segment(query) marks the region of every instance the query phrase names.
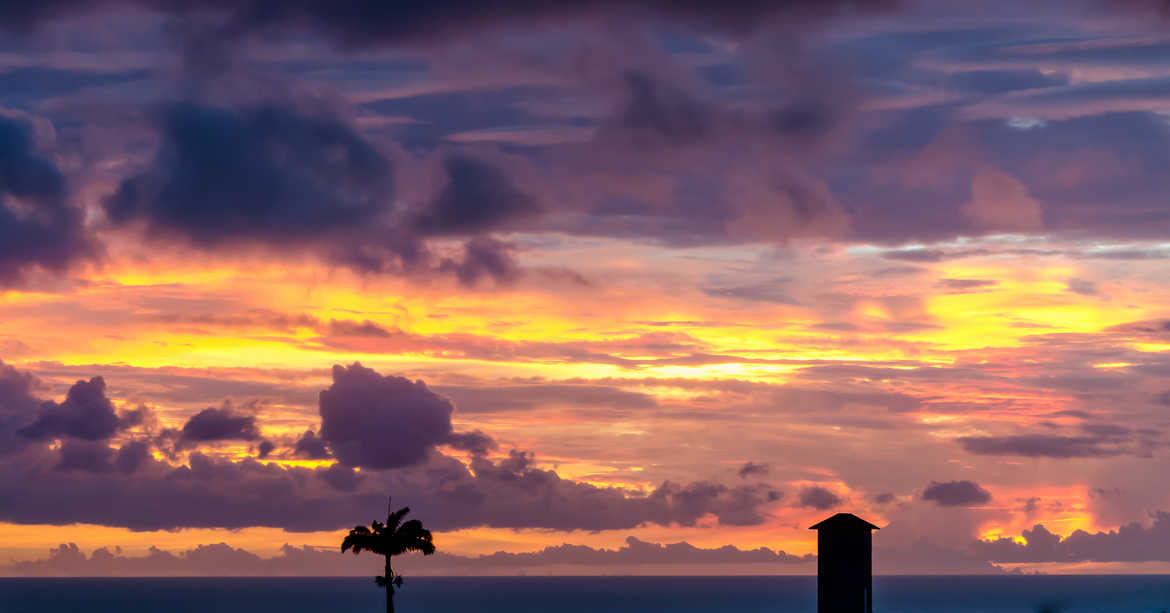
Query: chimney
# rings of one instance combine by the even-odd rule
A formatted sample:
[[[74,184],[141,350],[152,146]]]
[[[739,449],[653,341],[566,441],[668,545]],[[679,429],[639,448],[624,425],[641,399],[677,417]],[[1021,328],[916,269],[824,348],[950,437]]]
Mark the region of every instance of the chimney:
[[[872,613],[872,547],[871,532],[880,528],[850,513],[838,513],[810,527],[818,532],[818,613]]]

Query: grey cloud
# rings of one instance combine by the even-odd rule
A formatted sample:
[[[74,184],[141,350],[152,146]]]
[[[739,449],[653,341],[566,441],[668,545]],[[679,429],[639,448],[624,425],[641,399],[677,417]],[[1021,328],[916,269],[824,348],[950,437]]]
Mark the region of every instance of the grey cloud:
[[[115,468],[125,474],[132,474],[141,466],[151,458],[151,443],[140,440],[125,442],[119,449],[114,461]]]
[[[770,469],[767,464],[758,464],[748,461],[736,472],[742,479],[753,475],[764,475],[768,473]]]
[[[551,404],[560,406],[598,409],[637,410],[651,409],[659,406],[656,398],[652,395],[607,385],[552,383],[539,382],[524,385],[482,386],[462,386],[440,385],[433,388],[453,401],[460,414],[517,411],[524,411]]]
[[[977,279],[965,279],[943,278],[938,281],[945,288],[955,290],[970,290],[991,287],[997,285],[999,282],[995,280]]]
[[[712,297],[790,305],[800,304],[797,300],[789,294],[787,280],[778,280],[774,282],[752,285],[726,286],[705,286],[700,288],[703,293]]]
[[[470,432],[454,432],[446,439],[445,444],[453,448],[469,452],[474,455],[484,455],[498,446],[494,439],[478,429]]]
[[[321,438],[312,430],[306,430],[296,442],[293,449],[294,456],[317,460],[326,459],[330,457],[326,442]]]
[[[933,481],[924,489],[921,496],[923,500],[932,501],[941,506],[972,506],[986,503],[992,499],[990,493],[978,484],[971,481],[962,480],[941,483]]]
[[[1101,293],[1095,281],[1078,278],[1073,278],[1068,280],[1067,285],[1069,291],[1075,293],[1087,296],[1096,296]]]
[[[62,443],[60,451],[60,461],[55,468],[59,470],[77,470],[101,473],[113,470],[114,451],[105,441],[67,440]]]
[[[0,456],[23,448],[27,443],[27,439],[16,433],[31,421],[42,401],[35,396],[42,386],[40,381],[27,372],[20,372],[11,366],[0,361]]]
[[[229,404],[221,408],[206,408],[188,419],[179,433],[181,445],[190,445],[202,442],[210,442],[226,440],[236,440],[251,441],[260,438],[260,432],[254,415],[242,415],[235,412]]]
[[[335,464],[322,472],[318,473],[321,478],[332,487],[340,491],[347,492],[351,492],[357,489],[363,477],[363,476],[351,467]]]
[[[841,498],[831,491],[825,488],[818,486],[811,486],[804,488],[800,491],[798,504],[802,507],[806,507],[821,510],[827,510],[835,507],[842,503]]]
[[[1107,424],[1081,424],[1082,434],[1077,436],[1041,434],[1027,434],[1017,435],[961,437],[955,440],[967,451],[979,455],[993,455],[1058,458],[1096,458],[1124,455],[1148,456],[1157,443],[1148,437],[1152,435],[1133,431],[1128,428]]]

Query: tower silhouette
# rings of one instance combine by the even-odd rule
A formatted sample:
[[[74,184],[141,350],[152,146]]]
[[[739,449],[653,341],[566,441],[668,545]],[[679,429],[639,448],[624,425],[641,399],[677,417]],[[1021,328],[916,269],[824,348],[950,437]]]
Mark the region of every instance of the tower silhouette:
[[[872,531],[880,528],[850,513],[838,513],[810,527],[818,532],[818,613],[872,613]]]

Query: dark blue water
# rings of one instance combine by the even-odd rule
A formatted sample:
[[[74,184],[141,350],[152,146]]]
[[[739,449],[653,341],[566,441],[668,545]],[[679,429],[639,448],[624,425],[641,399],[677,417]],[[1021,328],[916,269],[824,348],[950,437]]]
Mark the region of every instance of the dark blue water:
[[[564,578],[511,577],[505,578],[412,578],[394,600],[398,613],[514,613],[655,612],[815,612],[815,577],[634,577]],[[0,579],[0,613],[112,613],[163,612],[238,613],[379,612],[384,610],[383,594],[370,579],[326,578],[219,579],[215,578],[153,579]],[[879,577],[874,579],[874,611],[887,613],[950,612],[1153,612],[1170,611],[1170,576],[940,576],[936,577]]]

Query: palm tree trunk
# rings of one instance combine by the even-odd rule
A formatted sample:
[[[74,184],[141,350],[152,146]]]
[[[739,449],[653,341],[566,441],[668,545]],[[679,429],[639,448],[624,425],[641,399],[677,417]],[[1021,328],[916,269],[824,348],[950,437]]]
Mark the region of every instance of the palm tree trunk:
[[[386,556],[385,570],[386,588],[387,592],[386,599],[386,613],[394,613],[393,597],[395,591],[392,579],[393,577],[391,563],[391,556]]]

